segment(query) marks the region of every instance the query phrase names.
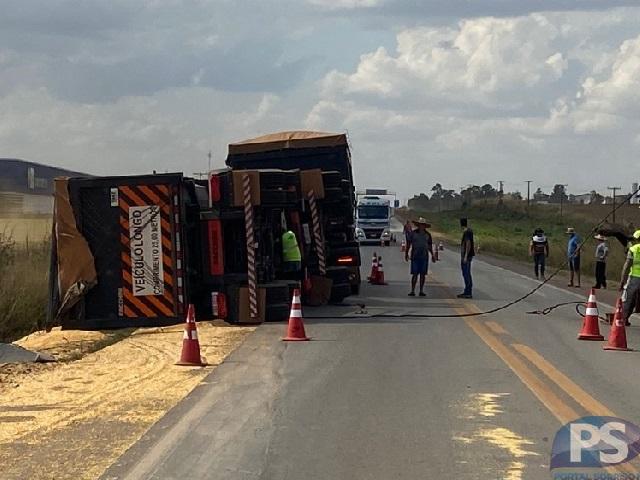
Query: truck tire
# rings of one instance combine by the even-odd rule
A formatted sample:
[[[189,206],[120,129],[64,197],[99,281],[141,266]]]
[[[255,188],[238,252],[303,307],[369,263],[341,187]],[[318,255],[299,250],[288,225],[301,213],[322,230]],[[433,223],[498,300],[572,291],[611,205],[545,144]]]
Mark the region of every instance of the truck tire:
[[[330,301],[332,303],[339,303],[343,301],[347,297],[351,295],[351,284],[347,283],[334,284],[332,287]]]
[[[284,187],[287,180],[286,174],[283,172],[266,172],[262,171],[260,174],[260,184],[261,190],[269,190],[276,189]]]
[[[340,172],[334,171],[322,172],[324,188],[325,186],[325,191],[329,188],[341,188],[342,176]]]
[[[292,204],[294,204],[300,201],[300,197],[297,190],[294,191],[287,191],[287,203]]]
[[[345,198],[343,192],[341,188],[325,188],[325,197],[324,199],[325,203],[337,203],[341,202]]]
[[[286,304],[290,303],[291,299],[289,296],[289,287],[288,283],[282,282],[273,282],[275,283],[263,284],[259,284],[259,288],[265,288],[266,292],[266,302],[267,306],[280,304],[284,303]]]
[[[265,322],[280,322],[289,320],[290,310],[290,303],[279,303],[275,304],[267,305],[265,315]]]
[[[283,190],[261,190],[261,204],[266,205],[281,205],[287,203],[287,192]]]
[[[351,294],[354,295],[359,295],[360,291],[360,283],[356,284],[351,284]]]
[[[349,270],[347,267],[337,266],[333,266],[326,269],[326,277],[333,280],[334,284],[338,284],[349,283]]]

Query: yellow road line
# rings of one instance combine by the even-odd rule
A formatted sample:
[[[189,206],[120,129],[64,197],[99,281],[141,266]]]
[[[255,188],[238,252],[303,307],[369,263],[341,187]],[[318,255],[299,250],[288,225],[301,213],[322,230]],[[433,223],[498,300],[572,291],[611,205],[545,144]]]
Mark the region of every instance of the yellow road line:
[[[570,396],[587,410],[588,412],[598,416],[616,416],[614,412],[598,401],[590,395],[574,382],[556,368],[536,351],[527,345],[519,344],[512,344],[513,348],[515,349],[543,372],[548,377]]]
[[[489,328],[495,333],[499,335],[508,334],[508,331],[502,326],[496,322],[494,321],[487,321],[486,320],[485,325]]]
[[[502,360],[520,379],[559,421],[564,424],[579,417],[576,411],[569,406],[552,391],[522,360],[494,335],[480,322],[476,319],[472,318],[465,318],[465,322]],[[460,313],[465,313],[465,309],[455,309]]]

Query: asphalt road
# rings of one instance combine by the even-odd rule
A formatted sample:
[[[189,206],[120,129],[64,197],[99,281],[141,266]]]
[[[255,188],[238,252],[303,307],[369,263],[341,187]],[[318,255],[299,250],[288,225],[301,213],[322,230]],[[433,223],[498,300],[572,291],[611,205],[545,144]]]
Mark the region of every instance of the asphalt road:
[[[582,321],[570,306],[547,316],[531,316],[524,312],[561,302],[585,299],[586,291],[568,291],[550,286],[510,309],[487,316],[459,318],[418,318],[402,316],[408,314],[463,314],[490,309],[522,295],[537,284],[534,280],[476,259],[473,270],[476,287],[473,301],[454,298],[461,290],[458,252],[447,250],[432,268],[426,298],[408,298],[408,268],[397,246],[381,249],[388,286],[365,285],[359,298],[347,299],[352,305],[305,309],[307,333],[314,339],[307,343],[283,343],[284,324],[264,324],[187,398],[157,424],[104,474],[104,479],[380,479],[550,479],[549,462],[553,437],[563,423],[585,415],[615,415],[636,423],[640,420],[639,353],[603,352],[601,342],[583,342],[575,339]],[[640,346],[640,330],[635,326],[628,329],[629,345]],[[358,301],[365,303],[368,314],[352,319]],[[370,259],[373,248],[365,246],[362,258]]]

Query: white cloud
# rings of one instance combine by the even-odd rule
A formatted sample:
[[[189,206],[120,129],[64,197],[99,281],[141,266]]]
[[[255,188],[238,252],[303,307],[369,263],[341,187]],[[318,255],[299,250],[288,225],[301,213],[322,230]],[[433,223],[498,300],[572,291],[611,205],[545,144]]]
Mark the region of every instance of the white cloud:
[[[348,130],[370,157],[382,163],[385,153],[393,157],[396,168],[389,171],[388,179],[410,191],[427,190],[419,179],[405,173],[427,170],[430,177],[448,177],[453,186],[494,181],[494,176],[539,179],[542,185],[562,181],[576,191],[599,187],[593,182],[615,180],[633,160],[639,129],[640,104],[640,27],[635,23],[632,38],[619,39],[619,32],[628,30],[638,16],[638,10],[608,15],[600,13],[536,13],[516,18],[477,18],[464,20],[454,26],[408,28],[398,33],[395,51],[383,46],[363,54],[353,72],[333,70],[321,81],[321,97],[307,118],[308,125],[335,125]],[[611,167],[597,178],[576,171],[576,165],[596,165],[604,160]],[[367,168],[361,175],[361,181],[369,184],[379,182],[374,172]]]
[[[472,102],[487,105],[520,105],[524,91],[540,89],[561,79],[568,66],[567,60],[554,44],[560,35],[559,28],[542,15],[536,14],[525,17],[500,19],[484,18],[462,21],[457,28],[415,28],[402,31],[397,35],[397,50],[393,55],[382,47],[371,53],[363,55],[355,72],[350,74],[333,71],[324,81],[324,92],[326,96],[355,95],[359,94],[414,101]]]
[[[72,2],[61,0],[29,0],[4,8],[0,22],[0,156],[20,157],[96,173],[113,174],[167,170],[202,171],[210,147],[219,167],[229,142],[272,131],[302,127],[350,133],[356,177],[361,186],[390,187],[405,196],[428,189],[436,180],[451,186],[531,178],[546,186],[560,180],[576,190],[598,187],[594,182],[621,182],[633,164],[640,136],[640,8],[608,9],[610,5],[631,4],[626,0],[566,0],[462,2],[447,0],[249,0],[242,2],[128,0]],[[604,163],[608,168],[594,177],[588,173]]]

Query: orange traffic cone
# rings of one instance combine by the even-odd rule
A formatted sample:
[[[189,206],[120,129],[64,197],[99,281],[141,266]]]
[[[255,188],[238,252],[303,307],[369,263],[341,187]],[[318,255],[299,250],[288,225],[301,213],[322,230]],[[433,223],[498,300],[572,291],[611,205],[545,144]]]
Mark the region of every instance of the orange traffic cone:
[[[603,347],[605,350],[632,351],[627,346],[626,333],[622,308],[622,301],[619,297],[616,304],[615,316],[611,327],[607,345]]]
[[[599,333],[598,311],[595,294],[595,290],[591,289],[586,308],[586,312],[583,321],[581,330],[577,338],[583,340],[603,341],[604,337]]]
[[[370,275],[368,280],[371,284],[375,283],[378,273],[378,259],[377,254],[375,251],[373,254],[372,262],[372,266]]]
[[[385,242],[383,238],[381,236],[380,241],[380,247],[385,247]]]
[[[377,276],[373,284],[378,285],[386,285],[384,274],[384,268],[382,262],[382,256],[378,257],[378,271]]]
[[[189,304],[183,338],[183,343],[180,361],[175,364],[177,365],[186,366],[203,366],[207,364],[200,355],[200,349],[198,337],[193,304]]]
[[[311,339],[306,336],[303,322],[300,297],[300,291],[295,288],[293,296],[287,333],[286,337],[282,338],[283,341],[307,341]]]

